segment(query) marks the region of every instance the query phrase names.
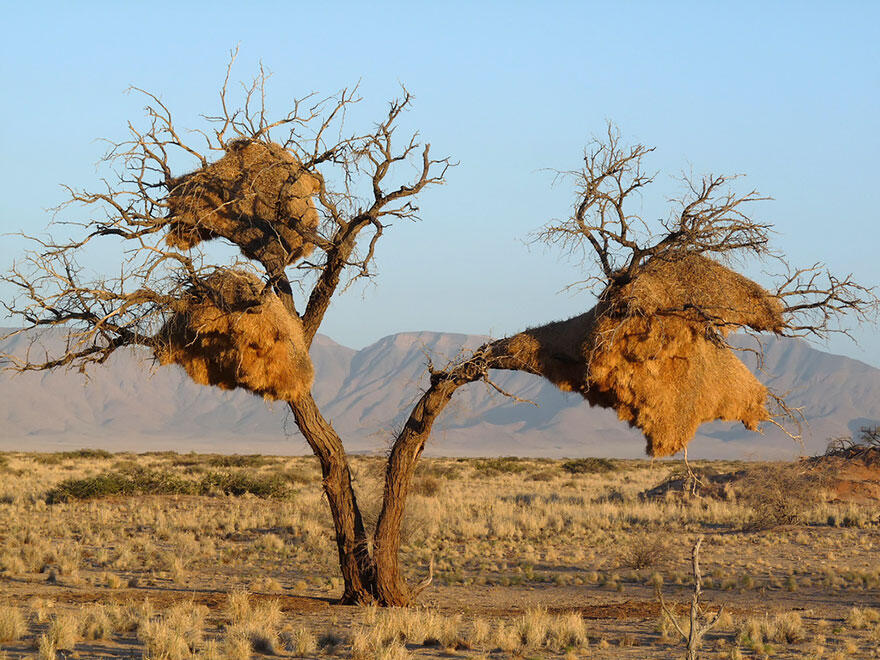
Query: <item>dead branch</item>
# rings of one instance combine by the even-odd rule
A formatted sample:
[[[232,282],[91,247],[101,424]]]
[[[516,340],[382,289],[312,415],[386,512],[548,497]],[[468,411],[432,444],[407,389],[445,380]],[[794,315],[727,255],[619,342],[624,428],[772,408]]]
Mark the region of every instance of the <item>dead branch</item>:
[[[692,549],[692,569],[694,586],[689,613],[689,626],[686,632],[678,620],[677,616],[669,607],[664,600],[659,585],[655,586],[655,592],[663,612],[673,624],[676,630],[686,644],[686,660],[697,660],[700,647],[705,634],[715,627],[723,612],[724,606],[722,605],[712,618],[708,618],[700,603],[702,592],[702,581],[699,563],[699,553],[703,539],[700,535]]]

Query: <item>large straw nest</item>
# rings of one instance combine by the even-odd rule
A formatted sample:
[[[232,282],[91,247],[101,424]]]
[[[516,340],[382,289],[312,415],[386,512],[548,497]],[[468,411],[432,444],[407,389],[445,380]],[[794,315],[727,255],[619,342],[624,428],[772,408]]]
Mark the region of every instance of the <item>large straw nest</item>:
[[[274,400],[296,400],[311,389],[314,372],[299,319],[287,311],[279,298],[254,275],[242,271],[224,270],[216,272],[191,289],[175,306],[172,314],[159,333],[161,340],[154,352],[161,364],[179,363],[196,383],[228,389],[241,388]]]
[[[166,241],[171,247],[188,250],[202,241],[220,237],[226,238],[240,247],[245,255],[275,265],[287,265],[309,254],[314,249],[308,238],[318,227],[318,214],[312,198],[319,189],[319,178],[305,170],[293,155],[278,144],[249,140],[238,140],[230,143],[224,156],[210,165],[180,177],[171,183],[168,198],[169,210]]]
[[[563,390],[578,392],[592,404],[615,409],[621,419],[642,430],[647,440],[646,452],[653,456],[670,456],[685,447],[702,423],[715,420],[738,421],[755,431],[759,423],[770,418],[766,407],[767,391],[720,338],[732,330],[746,325],[758,331],[780,332],[784,325],[780,301],[751,280],[704,256],[681,254],[670,258],[650,260],[628,284],[609,286],[595,309],[574,318],[527,330],[507,340],[500,349],[518,358],[526,369],[542,375]]]

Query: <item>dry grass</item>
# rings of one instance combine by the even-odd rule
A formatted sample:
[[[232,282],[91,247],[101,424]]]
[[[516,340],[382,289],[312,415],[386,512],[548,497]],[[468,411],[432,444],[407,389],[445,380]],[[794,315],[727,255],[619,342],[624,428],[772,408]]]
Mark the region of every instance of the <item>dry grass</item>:
[[[420,578],[431,556],[435,557],[435,583],[417,609],[388,611],[339,608],[324,603],[341,592],[332,531],[319,485],[320,472],[314,459],[177,455],[71,456],[49,461],[28,454],[5,454],[8,478],[0,483],[0,521],[0,630],[17,629],[1,647],[15,660],[70,647],[85,658],[93,647],[111,654],[130,648],[148,657],[249,658],[255,653],[308,657],[498,657],[503,654],[525,657],[666,658],[676,654],[676,638],[665,633],[654,599],[654,584],[661,584],[668,601],[681,604],[689,598],[688,548],[696,534],[706,535],[702,558],[706,602],[727,604],[734,617],[708,636],[706,657],[754,657],[772,647],[774,657],[799,658],[839,652],[858,659],[880,642],[880,572],[875,507],[814,500],[803,502],[797,522],[781,528],[755,529],[753,505],[735,491],[729,499],[669,497],[643,501],[638,494],[679,470],[679,463],[617,460],[611,472],[569,471],[560,462],[523,459],[424,459],[419,476],[440,482],[436,492],[414,494],[409,503],[403,570],[411,578]],[[185,494],[126,496],[46,503],[46,494],[65,479],[81,479],[132,467],[195,482],[215,470],[236,470],[254,479],[296,474],[297,497],[263,500],[250,495]],[[376,492],[381,486],[382,458],[352,457],[358,493]],[[720,471],[743,469],[742,464],[713,464]],[[845,518],[862,521],[857,525],[828,524]],[[55,570],[56,584],[46,581]]]
[[[5,642],[16,641],[25,635],[27,631],[25,618],[20,608],[10,605],[0,605],[0,643]]]

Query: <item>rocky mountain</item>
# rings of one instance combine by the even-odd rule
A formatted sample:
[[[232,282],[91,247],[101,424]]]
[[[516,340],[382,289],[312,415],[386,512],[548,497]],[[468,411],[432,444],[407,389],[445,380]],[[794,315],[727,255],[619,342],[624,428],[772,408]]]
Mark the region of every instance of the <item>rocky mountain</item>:
[[[165,449],[245,453],[301,454],[309,451],[285,408],[242,391],[228,392],[192,384],[179,367],[157,367],[146,354],[131,351],[114,355],[105,366],[92,368],[86,377],[75,371],[21,374],[0,373],[0,450],[49,450],[88,447],[141,451]],[[612,411],[591,408],[577,395],[563,393],[542,379],[522,373],[498,373],[495,381],[503,388],[535,403],[516,403],[478,382],[461,389],[438,421],[426,452],[443,455],[641,456],[645,445],[641,435],[618,420]],[[777,392],[788,392],[787,402],[804,409],[804,448],[771,426],[764,435],[748,432],[739,425],[715,423],[703,426],[688,450],[691,457],[784,457],[821,452],[830,437],[855,433],[861,426],[880,423],[880,370],[851,359],[818,351],[802,341],[767,339],[761,379]],[[426,365],[429,357],[436,366],[481,343],[484,337],[444,333],[422,332],[393,334],[357,352],[319,335],[311,351],[316,366],[315,397],[351,452],[383,452],[427,380]],[[21,335],[0,346],[0,352],[19,354],[41,348]],[[41,341],[51,343],[60,339],[50,335]]]

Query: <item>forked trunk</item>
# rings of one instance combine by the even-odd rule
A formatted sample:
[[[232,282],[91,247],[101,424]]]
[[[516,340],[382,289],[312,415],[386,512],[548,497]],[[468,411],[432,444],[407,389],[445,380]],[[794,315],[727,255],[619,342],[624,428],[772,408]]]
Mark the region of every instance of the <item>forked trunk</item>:
[[[323,418],[310,394],[290,403],[297,425],[321,463],[324,478],[323,483],[334,522],[341,569],[345,586],[342,602],[350,604],[376,603],[382,606],[407,606],[431,578],[415,589],[411,589],[400,574],[399,554],[401,530],[406,500],[418,460],[430,435],[433,424],[459,387],[486,375],[491,346],[478,351],[474,358],[447,372],[432,372],[430,385],[417,403],[392,448],[386,469],[383,502],[373,541],[372,556],[352,486],[350,471],[341,440],[328,422]],[[516,364],[494,356],[491,366],[499,368],[517,368]]]

